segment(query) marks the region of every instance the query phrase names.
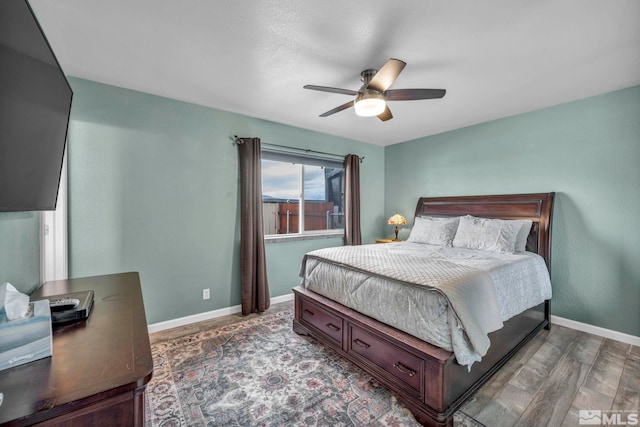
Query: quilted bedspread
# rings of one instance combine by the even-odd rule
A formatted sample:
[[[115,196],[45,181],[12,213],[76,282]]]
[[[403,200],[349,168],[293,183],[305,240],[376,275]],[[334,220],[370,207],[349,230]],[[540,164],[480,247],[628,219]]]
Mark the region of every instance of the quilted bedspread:
[[[486,354],[490,344],[488,334],[502,327],[503,321],[525,309],[535,306],[550,296],[550,282],[532,293],[530,283],[512,285],[501,283],[497,287],[493,280],[512,282],[513,274],[504,275],[505,271],[527,271],[533,282],[540,281],[538,276],[547,274],[542,260],[536,260],[538,264],[533,270],[529,265],[533,254],[507,256],[484,252],[406,243],[377,245],[347,246],[322,249],[307,253],[303,259],[300,273],[307,288],[433,344],[454,352],[458,363],[469,366]],[[512,264],[522,264],[515,268]]]

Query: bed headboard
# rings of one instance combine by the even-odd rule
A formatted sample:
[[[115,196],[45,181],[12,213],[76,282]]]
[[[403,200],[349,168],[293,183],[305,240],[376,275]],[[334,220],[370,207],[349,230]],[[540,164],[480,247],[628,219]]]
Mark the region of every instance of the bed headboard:
[[[419,199],[416,208],[415,216],[455,216],[470,215],[489,218],[512,219],[530,219],[534,222],[528,238],[526,247],[528,251],[535,252],[542,256],[545,260],[549,271],[551,266],[551,227],[554,192],[550,193],[500,195],[470,196],[438,197],[423,197]]]

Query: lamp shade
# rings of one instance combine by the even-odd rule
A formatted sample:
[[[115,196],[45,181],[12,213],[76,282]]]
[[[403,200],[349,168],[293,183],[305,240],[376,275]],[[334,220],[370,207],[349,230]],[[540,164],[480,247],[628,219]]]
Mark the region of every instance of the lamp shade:
[[[401,215],[397,212],[396,214],[390,217],[388,221],[388,224],[400,225],[404,225],[407,224],[406,218]]]
[[[360,116],[369,117],[380,115],[385,111],[386,103],[384,95],[376,91],[370,90],[366,90],[363,92],[358,94],[355,100],[354,107],[356,114]]]

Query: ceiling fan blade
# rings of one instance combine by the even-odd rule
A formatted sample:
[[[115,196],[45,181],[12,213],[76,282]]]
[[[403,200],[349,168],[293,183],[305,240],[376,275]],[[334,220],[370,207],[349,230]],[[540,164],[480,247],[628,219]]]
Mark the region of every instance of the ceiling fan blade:
[[[413,100],[430,99],[441,98],[445,96],[446,90],[444,89],[394,89],[386,91],[386,97],[388,101],[404,101]]]
[[[406,65],[406,63],[398,59],[390,58],[374,76],[369,83],[367,87],[384,93],[393,83],[402,71]]]
[[[388,106],[388,104],[385,108],[385,110],[381,114],[377,116],[381,121],[385,121],[389,120],[393,118],[393,116]]]
[[[302,88],[307,89],[321,91],[326,92],[335,93],[353,96],[356,96],[358,92],[356,91],[345,89],[329,87],[312,85],[306,85]]]
[[[346,103],[326,112],[320,115],[319,117],[326,117],[328,116],[344,110],[348,108],[353,107],[354,103],[354,101],[350,101]]]

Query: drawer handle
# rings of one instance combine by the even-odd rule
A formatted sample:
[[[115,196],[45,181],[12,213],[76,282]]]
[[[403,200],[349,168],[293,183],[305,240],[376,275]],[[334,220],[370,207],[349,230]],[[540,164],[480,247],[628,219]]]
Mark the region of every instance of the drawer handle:
[[[314,313],[307,309],[305,309],[302,311],[306,314],[313,316],[314,314]]]
[[[402,373],[412,377],[416,375],[416,372],[400,362],[397,362],[393,364],[395,368]]]
[[[339,331],[341,329],[335,325],[331,323],[329,323],[325,326],[329,329],[335,332]]]
[[[369,349],[371,346],[365,342],[362,341],[358,339],[356,339],[352,342],[356,345],[360,347],[365,349]]]

